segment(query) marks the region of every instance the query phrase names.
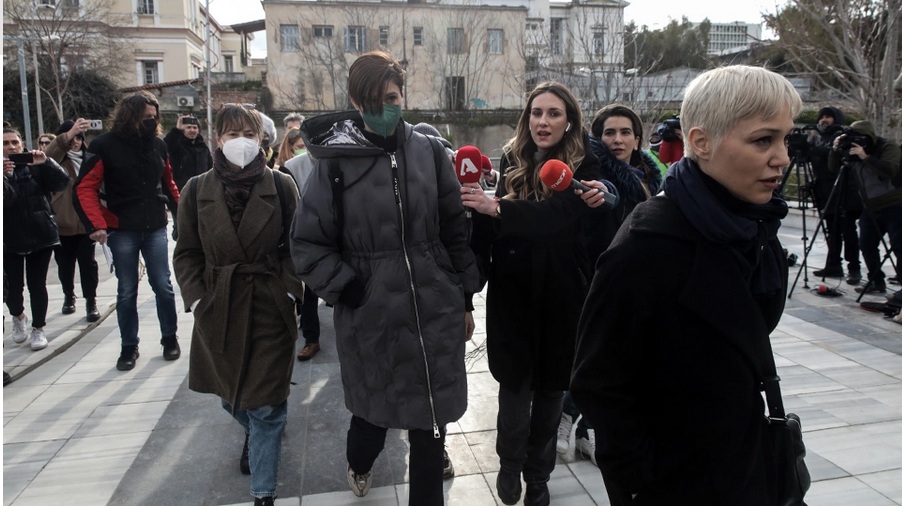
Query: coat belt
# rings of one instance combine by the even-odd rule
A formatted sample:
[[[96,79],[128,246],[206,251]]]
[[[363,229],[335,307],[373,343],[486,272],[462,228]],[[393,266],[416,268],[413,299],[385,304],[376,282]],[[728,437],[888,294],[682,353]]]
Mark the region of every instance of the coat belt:
[[[265,264],[257,263],[252,264],[238,263],[222,266],[210,266],[207,271],[213,274],[214,278],[218,280],[213,291],[211,303],[217,308],[217,313],[226,315],[226,317],[216,317],[210,323],[210,331],[208,338],[210,349],[214,352],[221,353],[225,352],[226,337],[228,333],[232,313],[231,308],[231,285],[235,275],[245,275],[249,276],[270,275],[269,284],[279,280],[269,262]],[[250,306],[242,309],[250,313]]]

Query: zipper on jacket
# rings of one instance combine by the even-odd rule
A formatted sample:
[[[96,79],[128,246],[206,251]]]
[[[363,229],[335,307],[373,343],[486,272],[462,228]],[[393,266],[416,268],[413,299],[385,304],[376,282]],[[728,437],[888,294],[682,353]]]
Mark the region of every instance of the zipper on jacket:
[[[394,197],[399,212],[401,231],[402,249],[408,273],[413,302],[418,338],[421,349],[426,377],[428,398],[431,412],[434,438],[439,439],[441,435],[436,419],[434,401],[431,383],[431,378],[422,330],[417,300],[417,292],[414,280],[413,269],[408,252],[406,238],[405,215],[401,198],[397,164],[395,153],[388,153],[391,161]]]

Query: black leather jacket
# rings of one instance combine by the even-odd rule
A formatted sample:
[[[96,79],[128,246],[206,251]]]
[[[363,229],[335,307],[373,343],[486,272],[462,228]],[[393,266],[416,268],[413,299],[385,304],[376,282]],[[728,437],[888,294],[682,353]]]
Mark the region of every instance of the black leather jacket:
[[[26,254],[59,244],[59,234],[50,203],[50,194],[65,189],[69,181],[69,177],[65,170],[56,162],[48,158],[44,164],[30,166],[26,165],[17,166],[9,176],[4,175],[4,182],[8,184],[9,192],[5,191],[3,220],[4,251],[20,254]]]

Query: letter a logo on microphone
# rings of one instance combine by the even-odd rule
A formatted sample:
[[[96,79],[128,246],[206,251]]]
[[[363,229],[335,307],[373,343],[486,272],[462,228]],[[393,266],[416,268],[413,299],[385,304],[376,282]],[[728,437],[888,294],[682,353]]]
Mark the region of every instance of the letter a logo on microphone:
[[[466,179],[468,174],[478,174],[481,172],[481,168],[479,168],[475,165],[474,161],[469,158],[462,158],[461,161],[459,171],[459,179]]]

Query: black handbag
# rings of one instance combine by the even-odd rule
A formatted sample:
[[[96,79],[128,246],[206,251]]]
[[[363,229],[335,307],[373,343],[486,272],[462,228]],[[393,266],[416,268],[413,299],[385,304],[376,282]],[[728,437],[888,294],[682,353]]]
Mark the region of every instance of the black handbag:
[[[810,474],[804,460],[806,449],[803,441],[800,418],[794,413],[785,414],[778,378],[769,339],[767,339],[767,357],[762,362],[764,377],[763,385],[768,409],[767,422],[773,447],[776,479],[774,486],[776,493],[776,506],[805,506],[804,497],[811,484]]]

